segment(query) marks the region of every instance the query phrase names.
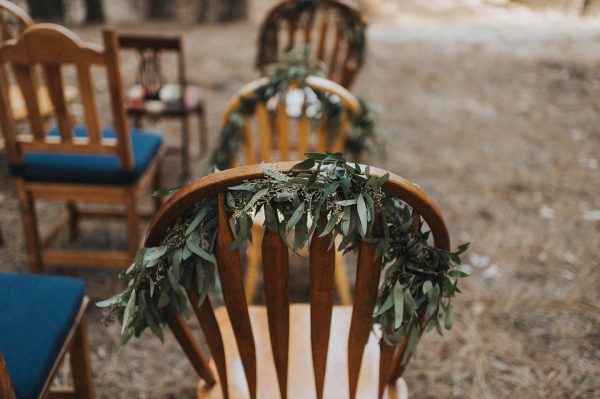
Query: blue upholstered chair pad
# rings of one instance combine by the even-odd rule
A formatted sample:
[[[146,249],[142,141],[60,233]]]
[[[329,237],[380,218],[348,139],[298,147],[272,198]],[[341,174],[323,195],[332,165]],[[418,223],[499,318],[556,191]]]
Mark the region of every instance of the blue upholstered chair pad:
[[[132,170],[126,172],[122,171],[119,156],[113,155],[65,154],[50,152],[45,153],[37,152],[29,152],[24,155],[24,165],[11,165],[11,174],[25,178],[28,181],[65,183],[100,184],[122,185],[135,183],[145,171],[158,152],[162,143],[162,138],[159,134],[151,133],[140,130],[131,130],[130,135],[134,166]],[[76,137],[87,137],[87,129],[82,126],[75,126],[74,131]],[[102,136],[106,138],[115,138],[116,134],[113,128],[107,128],[102,130]],[[58,136],[59,132],[56,127],[49,132],[49,136]]]
[[[0,351],[5,359],[10,376],[18,399],[37,399],[76,318],[84,297],[85,288],[82,282],[68,278],[7,273],[0,273]]]

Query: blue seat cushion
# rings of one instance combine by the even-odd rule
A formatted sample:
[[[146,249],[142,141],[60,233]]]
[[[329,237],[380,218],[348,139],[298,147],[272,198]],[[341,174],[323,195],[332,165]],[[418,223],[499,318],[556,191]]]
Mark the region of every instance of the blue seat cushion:
[[[29,152],[24,155],[24,165],[11,165],[11,174],[22,177],[28,181],[67,183],[100,184],[123,185],[134,183],[145,171],[158,152],[162,143],[162,137],[158,134],[150,133],[140,130],[132,130],[130,134],[134,168],[130,171],[121,171],[120,158],[115,155],[99,155]],[[87,129],[82,126],[75,126],[74,131],[75,137],[87,137]],[[113,128],[107,128],[102,130],[102,137],[107,138],[113,138],[117,136]],[[56,127],[47,134],[51,136],[58,136],[59,132]]]
[[[18,398],[28,399],[38,398],[80,309],[85,291],[84,284],[80,281],[68,278],[6,273],[0,273],[0,351],[5,359],[8,371]]]

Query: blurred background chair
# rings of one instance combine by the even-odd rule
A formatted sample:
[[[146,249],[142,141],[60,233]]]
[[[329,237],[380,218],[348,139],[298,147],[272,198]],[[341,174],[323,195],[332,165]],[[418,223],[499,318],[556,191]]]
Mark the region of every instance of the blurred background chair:
[[[306,79],[304,88],[298,89],[291,85],[289,94],[282,98],[275,95],[265,102],[260,102],[256,105],[254,118],[247,118],[242,132],[243,136],[242,152],[235,163],[239,165],[255,164],[259,162],[269,162],[273,160],[285,161],[304,158],[304,153],[311,151],[322,152],[343,152],[350,126],[349,117],[360,113],[360,103],[350,92],[334,82],[321,77],[311,76]],[[248,302],[252,303],[257,289],[261,251],[262,223],[253,223],[253,241],[248,248],[248,262],[245,287]],[[330,130],[328,123],[330,116],[326,111],[321,114],[315,111],[319,106],[316,92],[323,95],[336,97],[340,101],[342,110],[339,117],[339,132],[335,138]],[[226,124],[230,117],[240,106],[245,99],[250,98],[268,82],[268,78],[262,78],[244,86],[226,105],[222,122]],[[336,270],[336,283],[341,304],[351,304],[351,297],[347,272],[342,254],[336,252],[339,266]]]
[[[206,298],[200,307],[192,306],[208,343],[220,383],[220,390],[212,384],[199,384],[198,398],[245,397],[255,398],[280,397],[307,397],[328,398],[350,397],[369,398],[407,398],[406,387],[401,377],[403,369],[401,361],[407,343],[394,348],[383,342],[379,346],[371,335],[373,310],[376,302],[381,270],[381,259],[375,259],[376,244],[363,241],[358,250],[356,285],[353,306],[333,306],[335,268],[339,268],[333,248],[329,248],[331,235],[319,237],[323,227],[317,228],[310,242],[307,278],[310,282],[310,304],[289,304],[289,250],[278,232],[266,231],[262,242],[266,306],[248,306],[244,290],[240,250],[229,251],[234,238],[225,206],[225,194],[228,187],[262,178],[265,174],[261,165],[251,165],[218,172],[195,181],[170,199],[152,221],[146,236],[145,247],[159,246],[174,222],[195,203],[208,196],[218,194],[218,216],[219,230],[215,252],[225,307],[213,310],[210,299]],[[431,230],[435,245],[444,249],[449,249],[448,232],[441,214],[429,197],[413,184],[392,174],[382,189],[412,206],[417,223],[423,220]],[[202,358],[192,337],[186,323],[172,314],[167,321],[192,362]],[[199,292],[193,283],[187,291],[191,304],[198,304]],[[274,163],[272,168],[287,173],[296,162]],[[388,172],[371,167],[371,174],[380,177]]]
[[[8,87],[5,73],[0,74],[0,122],[5,139],[10,170],[13,175],[20,206],[31,272],[43,272],[46,265],[104,266],[121,268],[127,266],[139,245],[139,200],[149,186],[160,187],[161,136],[138,130],[129,131],[126,117],[119,64],[117,36],[113,30],[103,30],[104,48],[82,42],[70,31],[57,25],[41,24],[29,27],[16,41],[11,41],[0,48],[0,62],[15,74],[26,103],[29,131],[18,130],[8,99]],[[124,251],[75,250],[49,248],[63,227],[69,226],[72,240],[79,234],[79,219],[84,216],[99,217],[126,216],[128,248]],[[35,207],[37,200],[43,200],[67,203],[68,215],[50,231],[47,237],[41,239]],[[91,71],[91,66],[105,70],[114,127],[101,129]],[[64,94],[62,67],[74,65],[83,107],[84,124],[75,126]],[[35,70],[40,68],[53,105],[58,126],[48,130],[41,115],[37,95]],[[122,204],[125,212],[116,212],[111,209],[88,211],[78,208],[78,203]]]
[[[134,34],[119,34],[119,45],[122,50],[135,50],[138,54],[139,60],[135,84],[127,90],[126,107],[128,115],[132,117],[136,128],[141,128],[143,117],[164,118],[180,118],[182,125],[181,146],[179,150],[181,154],[182,174],[185,179],[190,176],[190,116],[196,115],[198,119],[198,133],[199,151],[202,156],[207,148],[205,93],[200,86],[188,84],[186,79],[184,51],[181,36],[169,36]],[[161,67],[161,56],[168,52],[175,53],[177,62],[177,81],[169,83],[165,82],[165,75]]]
[[[83,283],[77,280],[66,278],[7,273],[0,273],[0,397],[4,399],[33,399],[49,397],[88,399],[94,398],[92,372],[87,339],[87,328],[84,315],[88,302]],[[73,389],[50,389],[51,383],[68,351],[73,380]]]
[[[351,88],[359,71],[363,65],[366,46],[366,37],[365,33],[366,25],[360,12],[348,2],[343,0],[325,0],[316,2],[308,1],[284,0],[277,4],[268,11],[260,27],[257,51],[257,66],[263,75],[268,75],[269,66],[276,63],[281,53],[293,49],[307,49],[310,54],[324,63],[327,67],[327,77],[347,88]]]

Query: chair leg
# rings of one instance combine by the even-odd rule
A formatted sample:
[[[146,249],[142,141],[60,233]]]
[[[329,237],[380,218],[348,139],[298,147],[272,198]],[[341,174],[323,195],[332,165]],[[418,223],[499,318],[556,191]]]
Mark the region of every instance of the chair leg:
[[[133,189],[127,193],[125,201],[125,208],[128,239],[128,251],[131,258],[135,256],[140,244],[139,221],[139,208],[138,199]]]
[[[94,399],[95,397],[93,382],[91,362],[88,344],[87,327],[85,316],[81,321],[75,332],[70,352],[70,361],[73,377],[73,381],[75,397],[82,399]]]
[[[206,109],[204,105],[198,113],[199,127],[199,135],[200,157],[203,158],[206,154],[208,148],[207,135],[207,130]]]
[[[79,224],[80,217],[79,212],[75,203],[70,202],[66,204],[69,216],[69,224],[70,240],[73,241],[78,238],[80,233]]]
[[[247,263],[247,269],[245,279],[245,291],[248,304],[252,304],[257,290],[258,279],[260,262],[261,262],[261,247],[263,232],[263,226],[254,224],[252,228],[252,235],[253,239],[252,243],[248,246],[247,253],[248,262]]]
[[[337,291],[340,301],[341,305],[351,305],[352,301],[346,263],[344,258],[342,252],[336,250],[336,255],[335,280]]]
[[[30,272],[35,273],[44,273],[44,267],[42,257],[42,247],[37,224],[37,219],[34,201],[31,193],[27,190],[23,181],[21,180],[16,180],[16,190],[22,217],[23,230],[25,237]]]
[[[181,145],[182,167],[182,177],[185,181],[190,175],[190,159],[189,136],[189,121],[187,113],[181,118],[182,124],[182,138]]]
[[[4,244],[4,239],[1,226],[0,224],[0,246],[3,246]]]
[[[16,397],[8,371],[2,353],[0,353],[0,398],[7,399],[15,399]]]

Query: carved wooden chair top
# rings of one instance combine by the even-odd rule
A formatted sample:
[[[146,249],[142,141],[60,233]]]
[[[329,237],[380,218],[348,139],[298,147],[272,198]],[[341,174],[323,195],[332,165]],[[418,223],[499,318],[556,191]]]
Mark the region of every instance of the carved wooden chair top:
[[[344,87],[351,88],[359,71],[363,65],[366,42],[365,32],[366,24],[361,14],[350,2],[343,0],[324,0],[319,2],[288,0],[283,0],[270,9],[264,19],[260,29],[258,45],[257,66],[263,74],[267,74],[268,66],[276,62],[280,52],[295,49],[308,49],[310,54],[324,63],[328,68],[327,74],[329,79],[339,83]]]
[[[122,171],[130,171],[134,166],[130,138],[123,102],[122,84],[119,66],[118,45],[115,32],[109,29],[103,30],[104,48],[88,43],[83,42],[74,34],[62,26],[51,24],[36,24],[27,29],[17,40],[11,40],[0,49],[0,61],[3,67],[10,66],[15,75],[25,102],[29,127],[29,133],[18,131],[15,122],[15,117],[7,99],[7,85],[5,72],[0,74],[0,94],[3,100],[0,109],[0,120],[6,141],[9,162],[13,165],[23,165],[26,152],[44,152],[65,154],[118,155]],[[113,124],[110,134],[101,129],[95,97],[95,90],[90,70],[92,66],[102,66],[106,70]],[[64,89],[62,67],[75,65],[83,113],[85,129],[75,128]],[[45,125],[36,88],[38,77],[35,70],[40,67],[57,121],[58,129],[48,130]]]
[[[278,389],[281,397],[287,397],[288,388],[292,397],[326,397],[347,397],[343,390],[348,389],[351,398],[360,397],[366,398],[381,397],[389,382],[387,398],[404,397],[402,384],[394,384],[401,373],[400,361],[404,350],[401,344],[396,349],[386,344],[368,344],[381,270],[381,259],[374,259],[376,244],[361,242],[358,253],[354,306],[333,306],[333,275],[335,267],[335,250],[328,249],[330,236],[319,237],[319,227],[310,242],[309,255],[310,304],[289,306],[288,248],[277,233],[267,231],[263,239],[263,261],[265,284],[266,308],[248,306],[244,292],[240,251],[228,250],[234,238],[225,206],[225,193],[228,187],[263,177],[264,171],[260,165],[249,165],[209,175],[183,188],[162,207],[152,220],[145,239],[145,247],[158,246],[171,225],[196,202],[208,196],[218,195],[218,231],[216,247],[216,255],[226,312],[221,308],[214,311],[209,298],[198,308],[198,292],[194,285],[188,290],[188,295],[206,338],[221,385],[220,389],[199,387],[199,397],[249,397],[276,397]],[[393,174],[383,187],[385,191],[409,204],[430,228],[435,246],[446,249],[450,246],[447,228],[439,210],[429,197],[415,185]],[[274,168],[286,173],[292,169],[293,162],[273,163]],[[192,345],[184,348],[192,362],[202,357]],[[168,322],[173,330],[181,332],[182,321],[175,316]],[[371,167],[371,175],[382,176],[387,172]]]
[[[292,85],[284,98],[275,95],[266,102],[256,103],[254,118],[247,118],[242,129],[243,142],[242,147],[243,158],[237,158],[238,164],[254,164],[258,162],[269,162],[274,159],[285,161],[304,157],[304,153],[311,151],[322,152],[326,151],[343,152],[350,127],[349,118],[359,113],[361,108],[360,104],[353,94],[340,85],[327,79],[315,76],[308,76],[303,89],[294,90]],[[326,112],[310,114],[311,104],[316,102],[315,92],[336,98],[341,104],[342,111],[339,117],[339,131],[336,137],[332,137],[328,123],[330,116]],[[251,98],[255,92],[268,83],[268,78],[261,78],[246,85],[227,103],[223,116],[223,124],[227,123],[231,115],[241,106],[244,99]],[[257,129],[251,129],[254,121]]]

